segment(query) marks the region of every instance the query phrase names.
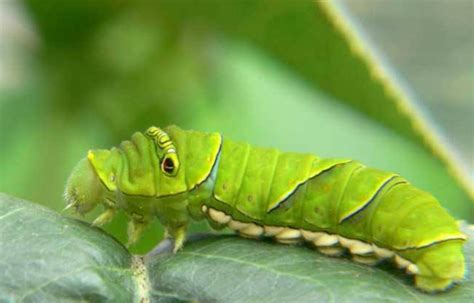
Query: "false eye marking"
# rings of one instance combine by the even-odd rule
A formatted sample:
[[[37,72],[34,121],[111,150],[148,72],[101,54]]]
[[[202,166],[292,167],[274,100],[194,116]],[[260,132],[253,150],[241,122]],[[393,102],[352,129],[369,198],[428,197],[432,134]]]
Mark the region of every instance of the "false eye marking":
[[[166,175],[172,177],[178,174],[180,164],[176,148],[174,144],[169,136],[166,132],[159,128],[154,126],[150,126],[146,131],[146,135],[153,139],[156,147],[161,149],[164,153],[160,160],[161,162],[160,167],[162,172]]]

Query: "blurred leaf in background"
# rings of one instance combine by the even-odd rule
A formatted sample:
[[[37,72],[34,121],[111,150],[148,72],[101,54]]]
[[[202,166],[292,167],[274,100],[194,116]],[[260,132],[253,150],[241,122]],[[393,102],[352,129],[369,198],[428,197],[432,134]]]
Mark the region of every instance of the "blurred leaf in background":
[[[474,35],[474,1],[467,0],[446,1],[442,0],[422,1],[411,1],[409,10],[403,1],[355,0],[346,0],[348,9],[366,30],[374,43],[387,57],[407,84],[407,88],[412,87],[412,93],[419,97],[422,107],[435,122],[440,125],[436,128],[443,133],[447,143],[453,144],[463,163],[470,172],[472,178],[474,178]]]
[[[35,34],[31,46],[17,45],[21,51],[27,76],[21,85],[2,90],[0,97],[1,122],[0,191],[38,202],[57,210],[63,209],[62,192],[65,180],[75,163],[84,156],[89,148],[108,148],[151,125],[177,124],[184,128],[221,132],[225,135],[261,146],[271,146],[293,151],[310,152],[327,157],[350,157],[382,169],[396,171],[424,190],[432,192],[455,216],[474,221],[474,207],[466,183],[452,168],[459,169],[447,156],[433,129],[429,130],[397,85],[354,32],[348,19],[333,2],[287,1],[121,1],[43,1],[25,0],[20,4],[7,4],[10,9],[23,10]],[[152,247],[162,235],[156,222],[135,249],[142,252]],[[125,220],[124,215],[105,228],[121,240],[125,240]],[[406,46],[405,52],[417,51]],[[195,229],[207,228],[202,224]]]

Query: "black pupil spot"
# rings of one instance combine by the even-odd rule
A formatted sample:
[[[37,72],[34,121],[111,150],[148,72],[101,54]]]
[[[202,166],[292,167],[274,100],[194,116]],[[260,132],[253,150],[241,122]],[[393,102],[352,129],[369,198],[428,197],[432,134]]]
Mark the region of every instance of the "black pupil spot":
[[[174,165],[173,161],[169,158],[166,158],[164,161],[163,165],[163,169],[168,173],[172,173],[174,169]]]

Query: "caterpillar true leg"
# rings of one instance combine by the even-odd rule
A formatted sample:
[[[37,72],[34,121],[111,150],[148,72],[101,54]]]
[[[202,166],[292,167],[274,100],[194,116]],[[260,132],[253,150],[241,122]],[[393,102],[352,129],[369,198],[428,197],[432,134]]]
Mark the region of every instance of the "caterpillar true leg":
[[[181,249],[184,244],[186,238],[186,234],[187,226],[179,226],[175,227],[167,227],[165,231],[165,238],[170,238],[174,239],[174,242],[173,253],[175,253]]]
[[[127,246],[129,246],[135,244],[138,240],[148,225],[149,223],[150,222],[133,219],[129,221],[128,230],[128,241]]]
[[[116,209],[114,208],[107,208],[102,214],[93,221],[92,225],[97,226],[102,226],[108,223],[112,220],[116,213]]]

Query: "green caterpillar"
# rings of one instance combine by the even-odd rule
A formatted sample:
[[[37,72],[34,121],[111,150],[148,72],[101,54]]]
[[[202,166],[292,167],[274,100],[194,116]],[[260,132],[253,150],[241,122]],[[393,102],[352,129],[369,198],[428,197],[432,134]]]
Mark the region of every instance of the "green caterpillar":
[[[130,141],[123,141],[118,149],[88,151],[88,156],[77,165],[68,180],[65,195],[68,205],[85,214],[101,203],[106,210],[92,224],[99,225],[109,222],[119,208],[130,216],[129,242],[134,243],[152,219],[157,217],[165,227],[166,235],[175,239],[175,252],[182,247],[190,220],[206,219],[215,230],[227,227],[248,238],[273,237],[281,243],[311,242],[322,254],[339,255],[345,250],[349,251],[355,261],[367,264],[374,264],[383,259],[393,259],[399,267],[414,275],[416,286],[425,291],[440,291],[463,279],[465,270],[462,246],[466,238],[453,218],[444,210],[433,196],[416,188],[396,174],[369,168],[358,162],[346,159],[324,159],[308,154],[289,153],[269,148],[257,148],[245,143],[237,143],[218,134],[183,130],[175,126],[169,126],[163,130],[152,126],[144,133],[136,132]]]

